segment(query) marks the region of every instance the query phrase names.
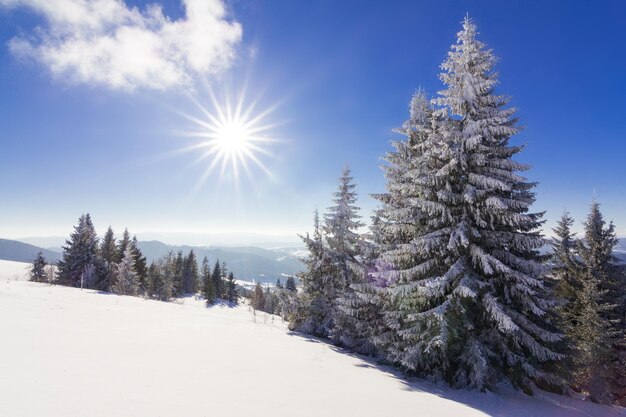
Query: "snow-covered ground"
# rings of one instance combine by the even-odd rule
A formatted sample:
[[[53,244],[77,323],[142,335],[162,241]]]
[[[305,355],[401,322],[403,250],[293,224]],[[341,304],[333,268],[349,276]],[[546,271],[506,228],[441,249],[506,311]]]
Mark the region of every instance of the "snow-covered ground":
[[[246,306],[231,308],[220,306],[207,309],[201,301],[189,299],[176,303],[166,303],[34,283],[16,279],[24,276],[26,264],[0,261],[0,416],[22,417],[161,416],[183,417],[234,416],[395,416],[491,416],[522,417],[609,416],[626,415],[622,409],[603,407],[571,398],[542,393],[530,398],[517,392],[489,393],[458,391],[421,381],[407,382],[390,370],[358,357],[337,350],[326,343],[289,333],[279,319],[260,314],[255,318]]]

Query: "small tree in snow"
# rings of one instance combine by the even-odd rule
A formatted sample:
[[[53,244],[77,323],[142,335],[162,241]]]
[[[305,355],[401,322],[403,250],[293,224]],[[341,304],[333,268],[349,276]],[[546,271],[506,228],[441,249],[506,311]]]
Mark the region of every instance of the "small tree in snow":
[[[133,257],[132,248],[128,246],[121,261],[117,264],[115,276],[115,282],[111,290],[116,294],[123,295],[137,295],[139,288],[139,284],[138,277],[133,268],[134,259]]]
[[[36,282],[47,282],[48,277],[46,270],[47,262],[43,256],[42,252],[38,252],[38,253],[33,261],[30,271],[30,280]]]

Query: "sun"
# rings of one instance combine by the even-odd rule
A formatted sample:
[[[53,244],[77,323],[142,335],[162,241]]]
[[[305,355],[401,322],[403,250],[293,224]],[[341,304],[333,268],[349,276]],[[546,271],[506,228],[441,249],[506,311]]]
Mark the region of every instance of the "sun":
[[[260,112],[255,112],[257,101],[247,105],[243,93],[239,95],[235,105],[231,105],[233,101],[227,95],[219,101],[211,91],[209,95],[211,107],[203,106],[196,97],[189,97],[201,113],[201,117],[180,113],[183,117],[192,122],[194,128],[180,133],[184,136],[194,139],[194,143],[181,151],[199,151],[200,155],[193,164],[208,161],[207,166],[198,183],[203,183],[219,166],[219,178],[232,177],[236,182],[240,176],[240,171],[244,171],[251,180],[257,175],[252,170],[259,170],[271,177],[271,174],[261,159],[272,155],[267,148],[270,143],[278,141],[270,135],[271,129],[277,125],[267,122],[269,114],[276,108],[272,106]]]
[[[244,124],[237,120],[230,121],[223,125],[218,127],[217,131],[215,132],[217,141],[216,145],[226,153],[230,154],[243,152],[252,136]]]

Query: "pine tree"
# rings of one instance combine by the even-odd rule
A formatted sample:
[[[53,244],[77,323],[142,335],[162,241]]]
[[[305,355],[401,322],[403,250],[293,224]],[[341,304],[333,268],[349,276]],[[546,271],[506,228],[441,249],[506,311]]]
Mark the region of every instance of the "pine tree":
[[[406,142],[408,157],[399,159],[408,166],[395,166],[388,177],[388,194],[382,198],[381,222],[386,246],[381,256],[391,267],[379,275],[392,284],[393,299],[386,314],[389,326],[396,326],[397,342],[390,347],[389,357],[414,373],[447,380],[456,386],[490,390],[503,379],[527,391],[536,379],[558,384],[560,380],[544,370],[548,364],[563,358],[554,348],[562,337],[548,321],[548,313],[553,307],[552,298],[542,278],[543,268],[538,250],[544,243],[539,231],[541,214],[528,212],[534,200],[533,184],[515,172],[528,169],[512,159],[522,148],[509,145],[509,138],[518,131],[513,108],[506,108],[507,98],[493,94],[498,79],[492,68],[496,58],[476,37],[476,26],[467,18],[443,66],[442,80],[446,87],[434,102],[439,108],[433,112],[425,106],[425,119]]]
[[[74,231],[63,248],[63,258],[58,264],[58,284],[77,287],[94,288],[95,288],[96,280],[96,266],[98,262],[98,239],[91,218],[89,214],[83,214],[79,219],[78,225],[74,227]]]
[[[292,292],[296,292],[297,291],[297,287],[296,282],[294,277],[290,276],[286,279],[285,289]],[[282,288],[282,284],[280,284],[280,279],[277,283],[277,288]]]
[[[127,246],[124,256],[121,261],[117,264],[115,278],[115,282],[111,290],[116,294],[123,295],[138,295],[139,283],[138,277],[133,267],[133,263],[134,261],[131,247]]]
[[[159,276],[161,272],[156,262],[152,261],[148,269],[148,273],[146,274],[145,291],[146,297],[151,298],[155,298],[157,291],[157,286],[160,278]]]
[[[363,243],[362,263],[367,271],[363,282],[351,284],[351,297],[344,297],[339,304],[339,307],[348,321],[349,331],[343,334],[343,344],[350,347],[350,349],[358,353],[375,356],[380,356],[384,346],[388,345],[386,337],[393,334],[386,325],[383,308],[386,304],[388,295],[385,283],[378,282],[372,273],[378,269],[379,247],[380,242],[376,240],[378,236],[376,230],[380,219],[375,215],[372,219],[371,236],[363,236],[369,240]]]
[[[46,270],[47,263],[41,251],[37,253],[37,254],[33,261],[32,266],[30,270],[30,281],[39,282],[47,282],[48,277]]]
[[[607,226],[600,211],[599,204],[594,201],[584,226],[584,239],[578,242],[577,247],[581,265],[575,286],[576,291],[570,301],[573,313],[568,327],[570,338],[575,344],[575,388],[588,393],[593,401],[608,403],[621,403],[626,393],[626,348],[624,344],[626,335],[624,279],[612,251],[618,242],[612,222]]]
[[[208,306],[214,303],[216,299],[216,292],[214,284],[211,273],[211,270],[209,265],[208,258],[205,256],[202,262],[202,268],[201,272],[202,278],[202,293]]]
[[[121,240],[119,240],[117,248],[117,256],[116,263],[119,263],[123,258],[127,248],[131,245],[131,240],[130,235],[127,228],[124,229],[123,235]]]
[[[276,306],[276,296],[274,292],[268,287],[265,288],[264,297],[265,300],[264,311],[270,314],[275,314]]]
[[[335,290],[335,279],[339,274],[333,257],[329,252],[324,241],[320,227],[318,210],[314,214],[314,232],[312,238],[308,234],[301,237],[308,251],[308,256],[303,261],[307,270],[299,275],[302,291],[298,296],[296,308],[289,318],[289,325],[290,329],[322,337],[328,337],[333,326],[333,311],[334,301],[337,294]]]
[[[192,248],[184,260],[183,271],[183,292],[190,294],[194,294],[198,292],[198,280],[199,282],[197,259]]]
[[[232,305],[238,304],[238,293],[234,275],[233,272],[229,272],[226,282],[226,294],[225,298],[227,302],[228,302]]]
[[[173,284],[174,296],[181,296],[184,290],[183,284],[184,276],[183,278],[184,262],[183,251],[179,251],[174,259],[173,268]]]
[[[218,294],[220,298],[225,299],[227,298],[227,287],[226,283],[228,278],[229,271],[228,270],[225,262],[222,262],[220,267],[221,279],[221,286],[220,290]]]
[[[224,294],[224,282],[222,277],[222,273],[221,266],[218,259],[214,265],[213,270],[211,275],[211,279],[213,283],[213,287],[215,291],[216,298],[222,298],[222,294]]]
[[[162,301],[169,301],[175,294],[174,282],[176,273],[176,258],[171,251],[158,264],[160,274],[156,277],[158,278],[155,284],[156,298]]]
[[[110,225],[104,236],[100,246],[99,253],[102,265],[101,272],[97,285],[97,289],[101,291],[110,291],[114,273],[115,273],[115,266],[118,261],[117,251],[114,233]]]
[[[141,291],[145,291],[147,286],[147,275],[148,271],[146,257],[142,253],[138,245],[137,237],[134,235],[130,243],[131,252],[133,257],[133,269],[137,276],[137,277]]]
[[[336,273],[332,282],[334,295],[329,297],[332,301],[332,327],[329,335],[335,342],[354,349],[357,336],[354,332],[358,319],[351,315],[352,311],[343,307],[353,302],[356,297],[352,285],[358,285],[365,282],[365,270],[363,266],[362,251],[364,244],[363,240],[357,230],[364,225],[358,214],[359,209],[356,205],[357,195],[355,191],[355,185],[349,168],[345,167],[339,180],[339,189],[334,194],[334,205],[329,208],[325,218],[325,230],[328,249],[327,253],[332,259]]]
[[[265,295],[263,289],[259,283],[257,282],[254,289],[251,300],[251,305],[254,310],[264,311],[265,307]]]
[[[571,228],[575,222],[568,212],[564,212],[553,231],[555,237],[551,240],[552,254],[550,258],[551,268],[548,276],[548,283],[553,289],[554,295],[558,302],[556,312],[558,316],[558,328],[562,330],[565,336],[558,351],[565,352],[566,358],[554,369],[555,373],[562,375],[565,380],[571,380],[574,365],[572,359],[576,342],[574,335],[574,328],[581,314],[580,303],[574,301],[582,289],[581,285],[578,281],[581,266],[577,258],[577,239]],[[593,298],[590,293],[586,296]]]

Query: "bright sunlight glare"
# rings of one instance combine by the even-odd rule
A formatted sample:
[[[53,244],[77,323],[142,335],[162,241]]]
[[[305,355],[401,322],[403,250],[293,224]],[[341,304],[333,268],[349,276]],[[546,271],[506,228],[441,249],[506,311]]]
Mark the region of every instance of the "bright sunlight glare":
[[[258,100],[246,105],[242,92],[233,107],[231,100],[227,95],[223,100],[217,100],[213,92],[209,92],[211,103],[210,110],[194,97],[189,96],[201,113],[201,117],[180,113],[183,117],[192,122],[194,129],[180,133],[184,136],[197,139],[197,142],[181,151],[201,151],[200,156],[193,162],[195,164],[205,161],[209,162],[197,186],[201,186],[214,171],[219,167],[219,178],[223,179],[226,174],[231,174],[235,181],[239,181],[240,171],[244,171],[249,179],[254,179],[253,169],[259,169],[271,178],[271,174],[261,159],[272,155],[266,148],[269,143],[277,140],[269,136],[271,129],[277,125],[265,121],[276,106],[270,107],[260,112],[255,112]]]

